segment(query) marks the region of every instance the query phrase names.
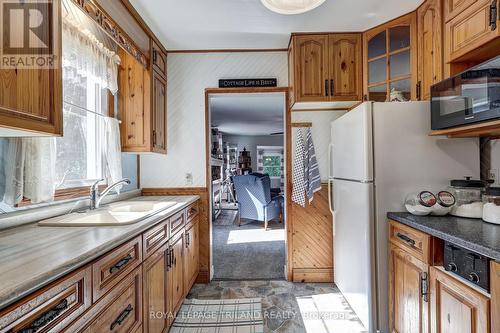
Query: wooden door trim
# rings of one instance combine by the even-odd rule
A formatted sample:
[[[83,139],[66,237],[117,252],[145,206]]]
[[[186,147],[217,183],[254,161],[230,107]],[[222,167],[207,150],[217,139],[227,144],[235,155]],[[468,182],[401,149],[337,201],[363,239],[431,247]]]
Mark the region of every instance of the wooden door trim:
[[[292,281],[292,234],[292,224],[290,216],[291,212],[291,184],[292,180],[291,173],[291,109],[289,103],[289,87],[274,87],[270,88],[205,88],[205,141],[206,155],[205,162],[207,194],[210,198],[212,189],[210,175],[210,135],[209,112],[209,95],[216,94],[245,93],[284,93],[285,105],[285,149],[286,159],[285,163],[286,169],[286,215],[285,228],[286,236],[285,245],[287,253],[286,254],[287,280]],[[209,214],[209,231],[211,234],[211,228],[212,220],[211,214]],[[212,266],[209,263],[209,272]],[[211,203],[209,199],[209,206]],[[209,245],[211,249],[212,244]]]

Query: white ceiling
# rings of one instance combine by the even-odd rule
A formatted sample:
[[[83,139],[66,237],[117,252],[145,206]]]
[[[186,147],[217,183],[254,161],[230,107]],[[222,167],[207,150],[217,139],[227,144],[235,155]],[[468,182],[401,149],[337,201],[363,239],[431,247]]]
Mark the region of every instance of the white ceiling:
[[[351,31],[363,31],[416,9],[424,0],[328,0],[321,6],[307,13],[296,15],[282,15],[271,12],[262,5],[260,0],[131,0],[131,2],[164,44],[168,50],[276,48],[287,48],[290,32],[317,32],[332,31],[336,32]]]
[[[218,94],[210,96],[211,126],[218,128],[222,133],[233,135],[247,135],[251,136],[262,135],[268,135],[272,133],[283,132],[284,128],[284,96],[280,93],[252,94]]]

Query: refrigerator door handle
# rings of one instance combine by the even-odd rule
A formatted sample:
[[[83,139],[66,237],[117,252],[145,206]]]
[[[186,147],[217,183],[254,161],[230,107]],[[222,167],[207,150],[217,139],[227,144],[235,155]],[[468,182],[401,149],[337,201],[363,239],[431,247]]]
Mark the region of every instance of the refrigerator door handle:
[[[332,153],[334,145],[333,143],[330,143],[328,147],[328,175],[329,179],[332,178],[333,178],[332,171]]]
[[[328,193],[329,209],[332,214],[334,214],[335,210],[333,202],[332,186],[333,179],[329,178],[328,181]]]

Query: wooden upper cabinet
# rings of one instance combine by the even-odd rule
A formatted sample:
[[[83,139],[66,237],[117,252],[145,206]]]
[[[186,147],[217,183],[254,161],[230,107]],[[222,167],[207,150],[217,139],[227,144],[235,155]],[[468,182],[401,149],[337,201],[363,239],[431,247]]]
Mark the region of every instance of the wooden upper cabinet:
[[[444,7],[444,16],[445,22],[447,22],[472,5],[477,2],[479,1],[477,0],[445,0],[443,1]]]
[[[486,333],[490,332],[490,299],[486,296],[461,282],[457,279],[450,276],[445,272],[437,268],[431,267],[430,272],[431,300],[431,322],[432,332],[459,332]]]
[[[167,102],[166,87],[166,80],[155,71],[154,70],[153,77],[153,110],[152,114],[153,126],[153,133],[152,131],[153,138],[152,140],[153,148],[152,151],[160,153],[166,153],[167,149],[166,113],[167,108],[166,104]]]
[[[443,41],[442,34],[442,26],[443,26],[441,0],[427,0],[417,11],[418,41],[418,74],[417,99],[426,100],[430,100],[430,87],[434,84],[440,82],[443,78],[443,50],[442,45]]]
[[[329,68],[330,72],[330,82],[329,87],[330,91],[330,95],[333,100],[361,100],[362,86],[362,74],[361,47],[362,43],[360,34],[333,34],[329,36],[329,58],[330,64]]]
[[[428,265],[424,263],[402,249],[394,245],[391,245],[389,263],[389,292],[390,332],[397,333],[420,333],[429,332],[429,294],[421,287],[428,282]]]
[[[497,39],[500,35],[500,22],[498,14],[498,3],[490,0],[476,0],[472,5],[466,6],[452,19],[445,24],[445,62],[454,62],[479,59],[476,55],[467,57],[467,54],[476,52],[487,43]],[[498,45],[493,45],[492,50],[486,53],[492,55],[498,55]],[[492,6],[497,5],[497,14],[492,16],[494,11]]]
[[[363,35],[363,52],[364,92],[366,100],[377,101],[382,102],[390,100],[391,91],[397,92],[401,94],[405,100],[417,100],[417,34],[416,13],[414,12],[367,31]]]
[[[291,106],[296,102],[355,101],[361,99],[362,84],[361,33],[347,33],[345,34],[315,34],[293,35],[288,52],[290,97]]]
[[[8,49],[4,46],[3,55],[9,57],[22,53],[30,52],[26,56],[32,57],[41,56],[46,57],[45,51],[48,50],[49,54],[53,54],[55,60],[53,68],[11,67],[0,67],[0,136],[8,135],[21,136],[42,134],[43,135],[62,135],[63,131],[62,118],[62,75],[60,58],[61,54],[61,1],[53,1],[53,11],[48,13],[44,4],[40,4],[40,10],[48,14],[49,20],[54,27],[54,32],[50,29],[38,29],[39,39],[46,42],[47,48],[43,48],[40,52],[30,49],[24,44],[24,51],[11,50],[8,54]],[[13,20],[10,27],[13,31],[18,30],[22,32],[26,27],[22,25],[22,22]],[[6,30],[8,23],[3,23]],[[28,4],[32,8],[33,2]]]
[[[296,101],[311,102],[325,101],[329,100],[329,80],[328,76],[329,72],[328,63],[328,35],[305,35],[303,36],[296,36],[294,41],[296,74],[295,79],[295,83]]]
[[[155,70],[156,70],[163,75],[166,75],[167,67],[167,56],[162,52],[160,47],[153,41],[152,44],[152,63]]]

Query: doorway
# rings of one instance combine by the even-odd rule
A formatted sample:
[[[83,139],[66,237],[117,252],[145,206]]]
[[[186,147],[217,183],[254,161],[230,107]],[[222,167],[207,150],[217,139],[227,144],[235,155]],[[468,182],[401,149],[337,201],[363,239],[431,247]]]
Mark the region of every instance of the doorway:
[[[250,89],[206,89],[207,131],[207,178],[210,200],[210,218],[211,229],[210,248],[211,278],[217,280],[243,280],[256,279],[275,280],[287,278],[287,195],[288,188],[286,179],[287,165],[287,125],[290,121],[287,109],[287,88],[254,88]]]

